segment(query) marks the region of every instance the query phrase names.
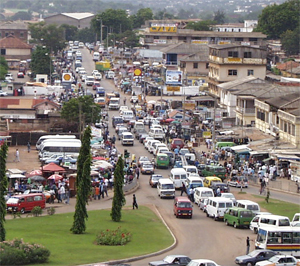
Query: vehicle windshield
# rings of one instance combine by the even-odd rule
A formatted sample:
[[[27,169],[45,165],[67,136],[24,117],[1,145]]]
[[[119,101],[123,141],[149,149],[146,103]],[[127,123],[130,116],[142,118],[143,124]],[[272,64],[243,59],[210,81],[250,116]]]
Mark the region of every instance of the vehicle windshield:
[[[154,167],[150,164],[145,164],[144,163],[143,168],[152,168]]]
[[[202,193],[202,197],[213,197],[213,193],[210,191],[203,191]]]
[[[243,217],[252,217],[253,216],[251,211],[241,211],[240,216]]]
[[[247,255],[251,257],[256,257],[258,253],[262,252],[259,250],[255,250],[251,252]]]
[[[259,210],[257,205],[249,205],[247,209],[257,211]]]
[[[19,202],[19,198],[16,198],[12,197],[7,200],[7,204],[17,204]]]
[[[191,203],[187,202],[179,202],[178,205],[178,207],[183,208],[191,208],[192,207]]]
[[[274,256],[270,258],[269,261],[272,262],[276,263],[278,261],[278,257],[276,256]]]
[[[174,188],[173,184],[163,184],[162,187],[164,189],[173,189]]]
[[[130,135],[123,135],[123,139],[132,139],[134,138]]]
[[[152,176],[152,180],[157,181],[161,178],[163,177],[161,176]]]
[[[158,156],[158,160],[163,161],[168,161],[168,157],[166,156]]]

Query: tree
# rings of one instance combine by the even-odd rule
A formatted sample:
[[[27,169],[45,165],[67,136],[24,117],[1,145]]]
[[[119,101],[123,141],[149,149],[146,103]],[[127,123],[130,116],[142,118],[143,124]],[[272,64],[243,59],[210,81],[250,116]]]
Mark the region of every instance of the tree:
[[[87,124],[94,123],[100,119],[101,108],[98,104],[94,103],[93,97],[89,96],[82,96],[84,97],[73,98],[67,102],[65,102],[62,108],[61,113],[61,117],[68,121],[74,122],[78,124],[78,129],[80,129],[79,126],[80,126],[79,121],[84,121],[86,125]],[[81,118],[80,116],[81,113]]]
[[[4,80],[5,78],[5,76],[8,72],[9,67],[8,66],[6,59],[2,56],[0,56],[0,80]]]
[[[91,164],[90,143],[91,137],[91,129],[89,126],[85,129],[82,141],[82,145],[78,159],[77,164],[77,170],[78,168],[76,179],[77,194],[76,199],[76,203],[73,224],[70,230],[75,234],[81,234],[85,232],[86,226],[85,222],[88,218],[88,214],[87,212],[86,205],[88,201],[89,196],[91,187],[90,168]]]
[[[91,43],[95,41],[95,34],[93,29],[89,28],[83,28],[85,29],[81,29],[77,32],[76,39],[81,41],[85,43],[87,42]]]
[[[8,182],[6,175],[6,163],[8,147],[6,143],[3,143],[1,147],[0,148],[0,242],[5,241],[6,235],[6,231],[4,227],[5,218],[6,212],[6,203],[5,199],[4,194],[7,190]]]
[[[117,162],[116,167],[114,173],[114,195],[112,204],[111,217],[113,221],[118,222],[121,220],[121,216],[122,216],[121,212],[122,208],[125,204],[125,199],[123,191],[124,179],[124,162],[122,156],[120,156]]]
[[[46,25],[43,21],[39,23],[31,24],[29,25],[29,29],[31,33],[31,38],[32,36],[31,43],[32,43],[43,46],[50,50],[51,54],[53,51],[56,55],[58,53],[57,52],[62,50],[66,45],[65,43],[64,28],[62,27],[58,27],[57,25],[53,24]]]
[[[218,11],[214,12],[214,16],[213,21],[215,21],[216,24],[224,24],[225,22],[225,12],[221,10],[216,10]]]
[[[174,19],[175,17],[174,15],[167,12],[166,12],[165,8],[164,10],[159,11],[154,15],[154,19],[159,20],[170,19]]]
[[[70,41],[70,40],[74,41],[76,40],[76,36],[78,32],[78,28],[74,26],[66,24],[62,24],[59,28],[63,29],[64,33],[64,37],[66,41]]]
[[[276,5],[276,4],[268,6],[263,9],[262,13],[259,17],[257,29],[256,27],[255,32],[261,32],[267,35],[271,39],[279,39],[282,34],[288,30],[294,31],[299,25],[300,4],[300,0],[290,0],[280,5]]]
[[[186,27],[186,29],[194,29],[196,31],[212,31],[211,26],[215,24],[215,22],[213,21],[208,20],[204,21],[194,22],[189,22]]]
[[[31,69],[33,74],[45,74],[49,75],[51,68],[51,72],[53,70],[52,59],[51,61],[49,50],[41,46],[37,46],[35,50],[32,52],[31,63]]]
[[[121,34],[116,35],[116,39],[122,41],[125,45],[125,47],[136,47],[140,45],[139,42],[139,36],[133,31],[127,31]]]
[[[154,19],[153,18],[153,13],[151,9],[149,8],[141,8],[143,9],[139,9],[136,15],[131,16],[131,18],[133,22],[133,27],[134,29],[139,28],[146,23],[145,22],[145,21]]]
[[[14,21],[15,20],[31,20],[32,18],[32,14],[30,12],[20,11],[18,12],[9,18]]]
[[[282,47],[286,53],[287,56],[300,54],[299,53],[300,51],[300,44],[299,46],[300,41],[300,37],[299,34],[300,30],[300,26],[298,26],[295,30],[291,31],[292,30],[288,30],[282,34],[281,33],[280,40],[281,38]]]

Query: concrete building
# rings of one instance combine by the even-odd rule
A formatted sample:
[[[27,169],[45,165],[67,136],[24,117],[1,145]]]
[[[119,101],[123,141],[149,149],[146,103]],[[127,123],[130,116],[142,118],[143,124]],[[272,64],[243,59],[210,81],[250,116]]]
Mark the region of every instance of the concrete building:
[[[257,20],[245,20],[244,23],[234,23],[218,25],[213,25],[212,27],[213,31],[224,32],[253,32],[253,29],[257,26],[258,22]]]
[[[60,13],[62,14],[58,14],[47,17],[44,20],[46,24],[55,24],[59,26],[63,24],[66,24],[74,26],[78,28],[79,29],[89,28],[90,27],[90,23],[92,19],[95,15],[91,13]]]
[[[0,39],[2,39],[9,36],[14,36],[19,39],[23,41],[23,42],[27,42],[28,40],[28,26],[26,22],[18,20],[20,21],[9,21],[1,22],[0,25]]]
[[[237,79],[241,79],[248,76],[253,76],[261,79],[265,79],[267,59],[266,60],[267,53],[266,49],[253,46],[247,46],[239,45],[230,44],[226,45],[209,45],[209,77],[208,81],[209,91],[213,94],[220,98],[221,94],[218,85],[225,82],[233,81]]]

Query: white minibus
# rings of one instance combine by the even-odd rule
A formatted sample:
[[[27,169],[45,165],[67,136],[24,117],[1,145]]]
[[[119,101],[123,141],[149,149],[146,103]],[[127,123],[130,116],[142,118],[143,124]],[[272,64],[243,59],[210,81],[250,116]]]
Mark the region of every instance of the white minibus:
[[[36,149],[39,150],[40,148],[41,143],[45,140],[52,139],[76,139],[76,136],[74,135],[44,135],[42,136],[38,139],[38,140],[36,144]]]
[[[50,155],[51,154],[60,153],[70,155],[74,157],[78,157],[81,146],[81,141],[79,140],[75,140],[71,142],[56,141],[50,142],[45,143],[45,145],[43,145],[43,149],[41,149],[39,153],[39,157],[43,157],[43,154],[46,153]]]
[[[185,183],[187,178],[187,174],[185,170],[182,168],[172,168],[170,174],[170,179],[174,184],[175,188],[178,189],[182,187],[182,183]]]

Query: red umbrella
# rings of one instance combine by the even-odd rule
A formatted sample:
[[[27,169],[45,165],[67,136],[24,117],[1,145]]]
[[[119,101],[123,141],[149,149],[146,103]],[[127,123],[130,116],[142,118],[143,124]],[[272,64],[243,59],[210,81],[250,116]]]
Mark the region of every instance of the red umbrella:
[[[175,119],[170,118],[169,118],[164,121],[168,123],[175,121],[173,120]]]
[[[57,174],[55,174],[51,175],[48,179],[49,180],[54,180],[56,183],[59,179],[60,181],[63,177],[62,176]]]
[[[97,156],[98,157],[93,157],[93,160],[106,160],[106,158],[105,157]]]
[[[36,176],[42,176],[42,171],[40,170],[34,170],[30,172],[27,176],[27,177]]]

